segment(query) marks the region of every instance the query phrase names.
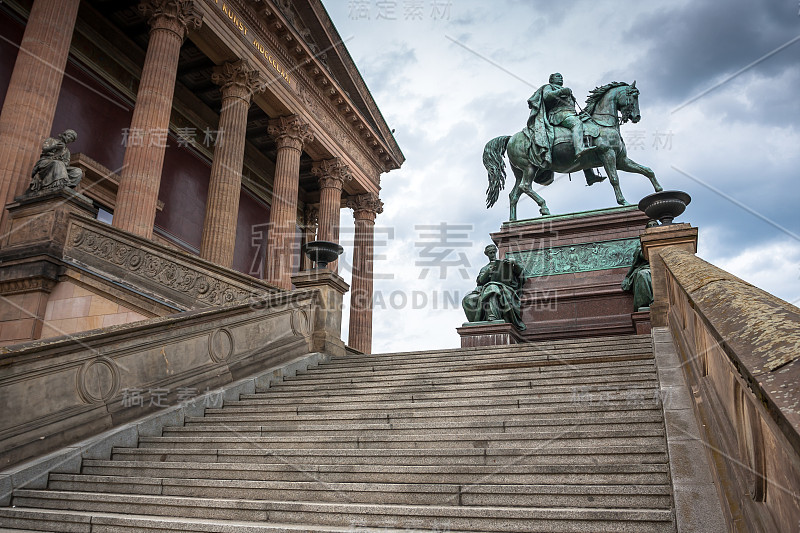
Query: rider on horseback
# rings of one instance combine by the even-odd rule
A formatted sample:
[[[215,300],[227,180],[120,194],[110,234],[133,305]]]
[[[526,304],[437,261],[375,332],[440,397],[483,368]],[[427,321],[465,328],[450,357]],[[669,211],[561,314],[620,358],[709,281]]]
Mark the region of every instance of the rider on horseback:
[[[544,170],[549,169],[552,162],[552,149],[555,138],[555,126],[561,126],[571,130],[576,161],[596,147],[587,147],[584,142],[584,130],[582,118],[575,112],[575,99],[570,88],[563,86],[563,76],[559,73],[550,74],[549,82],[538,89],[528,100],[528,106],[531,110],[524,133],[530,141],[529,158],[534,165]],[[586,175],[588,185],[602,180],[589,170]]]

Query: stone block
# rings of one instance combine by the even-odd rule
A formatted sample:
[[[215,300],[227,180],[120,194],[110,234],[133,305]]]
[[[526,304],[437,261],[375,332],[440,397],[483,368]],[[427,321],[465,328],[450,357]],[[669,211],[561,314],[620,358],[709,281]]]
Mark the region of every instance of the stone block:
[[[678,533],[717,533],[727,531],[727,525],[720,506],[719,497],[715,485],[711,483],[681,483],[673,484],[673,495],[675,503],[675,513]]]

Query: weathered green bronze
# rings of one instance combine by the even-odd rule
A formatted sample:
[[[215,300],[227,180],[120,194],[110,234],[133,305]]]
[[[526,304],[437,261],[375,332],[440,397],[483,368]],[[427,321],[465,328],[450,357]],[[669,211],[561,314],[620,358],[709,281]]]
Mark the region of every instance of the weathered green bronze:
[[[482,268],[477,278],[477,287],[462,299],[462,306],[469,322],[500,321],[513,324],[516,328],[522,330],[527,329],[521,318],[521,306],[520,293],[525,280],[521,266],[511,257],[507,257],[502,260],[497,260],[497,246],[490,245],[485,248],[484,254],[489,258],[489,263]]]
[[[613,82],[594,89],[586,100],[586,109],[579,114],[575,113],[573,91],[563,86],[563,78],[557,73],[550,76],[550,83],[539,88],[527,102],[531,110],[526,129],[512,136],[497,137],[486,144],[482,159],[488,172],[487,209],[495,204],[505,184],[506,173],[503,156],[507,152],[516,181],[510,195],[510,221],[516,221],[516,205],[523,192],[539,204],[541,215],[551,214],[544,199],[533,190],[532,184],[548,185],[554,182],[554,172],[569,173],[583,170],[588,186],[604,180],[590,169],[604,167],[614,190],[619,205],[629,205],[621,192],[617,171],[622,170],[642,174],[648,177],[656,192],[662,190],[653,171],[629,158],[619,130],[620,125],[630,120],[636,124],[640,119],[638,98],[639,92],[634,83]],[[591,147],[587,149],[584,139],[588,139]]]
[[[633,262],[636,250],[640,243],[639,238],[630,238],[560,246],[507,253],[506,257],[513,257],[522,267],[525,278],[611,269],[629,266]]]
[[[641,244],[637,239],[637,245],[634,257],[634,261],[621,284],[623,290],[633,293],[634,299],[634,311],[638,311],[648,309],[653,302],[653,293],[650,266],[642,253]]]

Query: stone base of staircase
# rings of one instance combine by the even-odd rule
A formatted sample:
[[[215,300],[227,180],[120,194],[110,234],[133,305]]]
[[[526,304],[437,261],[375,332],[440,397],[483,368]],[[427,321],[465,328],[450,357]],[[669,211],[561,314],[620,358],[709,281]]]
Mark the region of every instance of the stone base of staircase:
[[[659,379],[650,335],[555,341],[509,346],[377,355],[339,356],[266,388],[253,387],[227,395],[223,406],[190,413],[155,432],[139,432],[135,441],[115,445],[107,456],[83,456],[74,472],[53,472],[26,488],[15,483],[10,507],[0,508],[0,531],[119,532],[148,531],[280,532],[411,531],[549,532],[676,532],[670,463]]]

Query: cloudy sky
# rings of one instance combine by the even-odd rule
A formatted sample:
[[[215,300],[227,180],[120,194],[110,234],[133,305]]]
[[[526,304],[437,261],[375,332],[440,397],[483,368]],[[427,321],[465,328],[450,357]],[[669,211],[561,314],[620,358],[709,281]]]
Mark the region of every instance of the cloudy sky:
[[[459,346],[455,328],[465,321],[459,302],[486,261],[481,251],[508,216],[508,188],[492,210],[484,209],[487,177],[481,159],[484,144],[493,137],[513,134],[524,127],[528,112],[526,99],[557,70],[582,104],[591,88],[614,80],[638,83],[642,121],[622,126],[630,157],[654,170],[664,188],[688,191],[694,200],[681,219],[699,228],[699,256],[792,303],[800,302],[800,131],[800,7],[797,0],[679,0],[638,2],[621,0],[554,1],[472,0],[337,0],[324,3],[407,158],[403,168],[382,176],[385,211],[377,220],[376,300],[373,351],[382,352]],[[539,190],[554,214],[615,206],[613,191],[607,182],[590,187],[561,175],[554,184]],[[445,224],[452,244],[436,247],[452,265],[444,270],[426,267],[425,244],[437,244],[426,227]],[[622,190],[632,204],[653,191],[645,177],[621,172]],[[519,200],[519,219],[538,216],[537,206],[528,198]],[[352,219],[343,213],[343,225],[352,227]]]

